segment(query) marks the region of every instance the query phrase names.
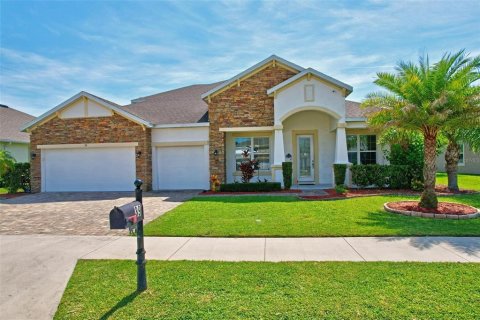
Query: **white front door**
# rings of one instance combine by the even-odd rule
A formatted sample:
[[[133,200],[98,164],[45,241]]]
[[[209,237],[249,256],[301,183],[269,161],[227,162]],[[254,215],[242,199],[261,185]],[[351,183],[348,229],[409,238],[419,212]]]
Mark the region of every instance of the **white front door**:
[[[313,135],[297,135],[297,175],[299,183],[314,183],[314,154],[313,139]]]

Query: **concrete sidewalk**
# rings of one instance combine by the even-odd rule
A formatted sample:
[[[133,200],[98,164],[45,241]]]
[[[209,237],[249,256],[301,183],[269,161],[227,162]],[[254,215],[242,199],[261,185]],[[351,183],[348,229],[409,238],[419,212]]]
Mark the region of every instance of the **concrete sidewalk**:
[[[480,237],[436,237],[336,238],[193,238],[183,237],[161,238],[147,237],[145,243],[147,260],[211,260],[234,261],[430,261],[480,262]],[[93,236],[18,235],[0,235],[0,306],[2,319],[48,319],[52,318],[78,259],[135,259],[136,241],[135,237]]]
[[[286,261],[410,261],[433,262],[480,262],[480,237],[348,237],[326,238],[212,238],[168,237],[145,237],[146,259],[159,260],[207,260],[230,261],[269,261],[273,262]],[[136,240],[126,237],[120,237],[84,256],[83,259],[136,259]]]

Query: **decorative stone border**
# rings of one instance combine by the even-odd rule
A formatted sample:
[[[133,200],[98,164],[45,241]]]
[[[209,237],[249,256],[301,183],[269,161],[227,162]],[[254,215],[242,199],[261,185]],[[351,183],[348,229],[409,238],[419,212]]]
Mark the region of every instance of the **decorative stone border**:
[[[444,214],[426,213],[414,211],[410,211],[394,209],[388,206],[389,203],[384,203],[384,209],[388,212],[405,215],[406,216],[410,216],[427,218],[442,219],[450,219],[459,220],[472,219],[480,217],[480,210],[474,207],[469,206],[465,205],[466,206],[477,210],[476,213],[461,215],[453,214]],[[407,202],[406,200],[401,202]],[[418,202],[416,201],[410,201],[413,202]]]

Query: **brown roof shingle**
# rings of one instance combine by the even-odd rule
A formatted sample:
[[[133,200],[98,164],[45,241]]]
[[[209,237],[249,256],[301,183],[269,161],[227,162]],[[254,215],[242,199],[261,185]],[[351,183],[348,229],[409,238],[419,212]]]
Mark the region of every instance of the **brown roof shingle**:
[[[219,84],[220,83],[193,85],[157,94],[136,99],[130,104],[123,107],[123,109],[141,118],[154,124],[176,124],[193,123],[208,122],[208,105],[202,100],[201,95]]]
[[[30,134],[20,131],[21,127],[27,123],[27,122],[32,121],[35,117],[4,105],[0,105],[0,141],[15,142],[19,142],[30,143]]]
[[[193,85],[136,99],[130,104],[121,108],[141,118],[154,124],[176,124],[193,123],[208,122],[208,105],[202,100],[201,95],[206,92],[219,85],[221,82],[218,83]],[[360,108],[360,103],[352,101],[346,100],[346,118],[364,118],[372,110]]]
[[[376,111],[376,108],[362,108],[360,107],[361,103],[348,100],[346,100],[346,117],[349,118],[366,118],[368,114],[374,111]]]

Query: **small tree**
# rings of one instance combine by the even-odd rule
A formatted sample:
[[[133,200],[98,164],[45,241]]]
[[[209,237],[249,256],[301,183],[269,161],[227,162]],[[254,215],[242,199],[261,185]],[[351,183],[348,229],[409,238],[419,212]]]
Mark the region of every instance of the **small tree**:
[[[248,149],[247,149],[242,152],[243,159],[240,165],[240,169],[242,173],[242,178],[241,178],[243,183],[248,183],[253,178],[255,171],[256,166],[257,168],[257,162],[256,160],[252,160],[250,159],[250,155]]]
[[[459,191],[457,174],[458,170],[458,166],[460,151],[460,145],[463,143],[467,143],[471,149],[475,152],[480,151],[480,128],[473,128],[469,129],[460,129],[446,130],[441,133],[448,139],[448,143],[447,147],[445,151],[445,169],[447,174],[448,180],[448,186],[449,190],[454,191]]]
[[[9,152],[4,150],[0,150],[0,177],[3,177],[9,170],[13,169],[14,165],[16,161],[15,160],[10,154]]]
[[[418,64],[410,62],[401,62],[397,64],[396,73],[377,73],[376,84],[384,88],[388,92],[377,92],[368,95],[366,100],[362,105],[366,107],[376,107],[378,111],[374,112],[368,116],[370,125],[383,130],[393,127],[418,132],[423,136],[424,146],[424,165],[423,169],[424,183],[424,188],[419,205],[424,208],[437,208],[438,200],[435,192],[436,154],[437,138],[442,130],[449,130],[455,128],[480,127],[480,87],[474,85],[480,78],[480,56],[468,59],[463,50],[454,54],[446,54],[436,63],[431,66],[428,57],[421,57]]]

